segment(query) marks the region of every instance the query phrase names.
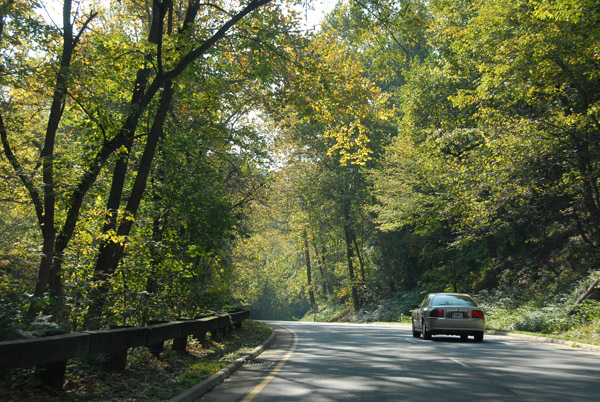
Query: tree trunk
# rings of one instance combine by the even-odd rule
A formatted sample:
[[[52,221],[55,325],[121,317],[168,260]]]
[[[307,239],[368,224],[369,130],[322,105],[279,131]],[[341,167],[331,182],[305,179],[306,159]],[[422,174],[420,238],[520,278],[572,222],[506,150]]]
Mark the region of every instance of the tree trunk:
[[[54,157],[56,137],[63,114],[68,88],[69,77],[71,72],[71,63],[74,51],[80,36],[86,28],[87,24],[97,15],[92,13],[84,24],[80,33],[74,38],[71,20],[72,0],[65,0],[63,4],[63,46],[60,63],[53,94],[45,135],[44,145],[40,156],[42,164],[43,196],[43,205],[40,200],[39,194],[31,194],[34,205],[40,203],[36,208],[43,238],[42,253],[34,295],[39,298],[48,292],[51,303],[45,309],[45,313],[54,316],[55,320],[62,321],[64,313],[63,287],[61,274],[62,260],[62,250],[56,250],[57,235],[55,218],[56,198],[54,178]],[[39,307],[32,303],[30,307],[30,314],[36,314]],[[27,188],[28,182],[24,182]]]
[[[453,290],[456,294],[458,291],[458,285],[457,280],[458,282],[457,274],[456,255],[456,251],[452,251],[452,279],[453,279],[452,283],[453,287]]]
[[[352,229],[350,220],[350,216],[347,206],[344,209],[344,231],[346,247],[347,260],[349,277],[351,284],[351,292],[353,303],[353,307],[355,311],[359,311],[361,306],[358,291],[356,285],[356,279],[354,271],[353,262],[352,234]]]
[[[575,304],[580,304],[595,292],[596,287],[600,281],[600,276],[597,276],[592,282],[584,292],[577,297]]]
[[[56,199],[54,179],[54,152],[57,132],[63,115],[67,93],[73,53],[84,31],[97,14],[92,12],[83,24],[79,33],[74,36],[73,27],[71,20],[72,0],[65,0],[63,4],[63,46],[47,124],[43,148],[40,156],[42,168],[42,193],[38,191],[32,179],[21,166],[8,141],[8,134],[1,115],[0,116],[0,135],[5,154],[16,174],[22,182],[30,195],[32,203],[35,209],[42,235],[42,255],[38,271],[38,278],[35,286],[34,295],[39,298],[48,293],[51,298],[51,303],[46,309],[46,313],[55,316],[56,321],[62,321],[63,309],[64,304],[61,271],[65,239],[70,239],[74,228],[73,211],[78,211],[81,204],[76,196],[72,197],[69,210],[65,224],[65,229],[72,231],[66,233],[62,231],[57,236],[55,217]],[[29,312],[31,316],[39,313],[39,307],[36,303],[32,303]],[[85,186],[79,185],[73,193],[78,196]],[[1,18],[0,31],[4,29],[4,19]]]
[[[307,273],[307,284],[309,292],[309,300],[312,308],[316,303],[313,287],[312,280],[312,274],[309,249],[308,236],[306,231],[303,232],[304,242],[304,248],[305,258]]]
[[[352,227],[351,233],[353,242],[356,252],[358,258],[361,276],[362,281],[364,286],[365,282],[366,284],[366,280],[365,267],[363,257],[357,242],[356,235],[354,230]]]
[[[66,0],[63,4],[63,48],[60,63],[60,67],[54,92],[46,132],[44,146],[41,153],[42,164],[44,211],[43,222],[40,221],[43,238],[42,259],[40,265],[38,280],[34,295],[40,298],[47,288],[51,298],[51,304],[46,312],[56,316],[56,318],[61,315],[62,307],[62,280],[60,276],[60,270],[54,262],[56,233],[55,220],[55,212],[56,198],[54,180],[54,152],[56,136],[63,113],[68,86],[68,78],[70,74],[72,56],[74,48],[73,29],[71,22],[71,0]]]
[[[123,216],[117,230],[117,239],[124,239],[120,241],[112,241],[108,238],[101,247],[100,252],[97,258],[94,276],[94,280],[97,284],[86,319],[86,326],[96,326],[101,318],[106,301],[106,294],[110,288],[109,283],[110,277],[116,270],[123,255],[126,239],[130,232],[133,224],[133,220],[137,212],[146,187],[147,181],[158,142],[163,132],[164,125],[171,102],[173,93],[172,83],[168,81],[168,85],[163,91],[160,98],[159,106],[156,112],[153,124],[148,135],[145,148],[140,163],[135,181]],[[120,181],[120,185],[124,186],[124,181]],[[123,189],[115,191],[122,193]]]
[[[325,265],[325,251],[323,251],[323,255],[319,254],[317,245],[315,244],[313,239],[312,245],[313,243],[313,250],[314,248],[316,258],[318,263],[321,280],[321,284],[322,294],[327,297],[330,293],[330,291],[324,269]],[[322,248],[325,250],[325,247]]]
[[[155,216],[153,220],[152,231],[152,243],[150,246],[150,271],[148,275],[145,288],[148,293],[155,294],[159,289],[159,283],[156,278],[156,271],[162,260],[162,253],[156,245],[162,241],[162,235],[163,229],[162,229],[160,216]]]

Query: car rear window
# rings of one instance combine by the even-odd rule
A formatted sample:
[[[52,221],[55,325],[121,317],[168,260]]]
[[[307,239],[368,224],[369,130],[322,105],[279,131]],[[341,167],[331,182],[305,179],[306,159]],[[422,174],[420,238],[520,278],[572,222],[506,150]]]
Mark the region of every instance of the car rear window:
[[[457,295],[438,295],[433,297],[432,304],[434,306],[445,306],[443,305],[452,306],[477,306],[474,302],[469,296]]]

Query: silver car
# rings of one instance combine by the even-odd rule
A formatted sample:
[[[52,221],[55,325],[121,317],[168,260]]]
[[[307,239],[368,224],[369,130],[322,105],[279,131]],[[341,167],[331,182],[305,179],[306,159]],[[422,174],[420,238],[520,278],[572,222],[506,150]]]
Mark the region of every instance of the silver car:
[[[432,335],[438,334],[453,335],[459,335],[463,341],[468,339],[468,336],[473,336],[475,341],[479,342],[483,341],[485,323],[485,319],[483,310],[477,306],[472,297],[467,294],[451,293],[431,293],[425,298],[417,309],[412,312],[412,333],[414,337],[418,337],[422,334],[425,340],[431,339]]]

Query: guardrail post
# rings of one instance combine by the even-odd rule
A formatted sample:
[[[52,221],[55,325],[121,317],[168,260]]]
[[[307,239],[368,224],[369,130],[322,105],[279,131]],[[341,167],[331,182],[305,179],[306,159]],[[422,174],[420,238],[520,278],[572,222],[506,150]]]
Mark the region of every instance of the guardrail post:
[[[232,320],[234,324],[233,324],[236,329],[240,329],[244,320],[249,318],[249,311],[247,310],[243,310],[239,311],[236,311],[231,313]]]
[[[193,336],[202,344],[206,344],[206,334],[209,332],[214,333],[218,326],[218,317],[211,316],[213,317],[208,317],[202,318],[195,320],[197,326],[193,332]]]
[[[177,352],[183,354],[187,353],[187,344],[189,335],[194,334],[199,326],[200,326],[197,320],[185,319],[180,320],[180,328],[179,333],[181,334],[173,339],[173,345],[172,349]]]
[[[152,339],[151,333],[149,332],[149,337],[147,344],[149,350],[153,356],[157,357],[161,354],[164,349],[164,340],[160,340]],[[168,321],[160,320],[150,320],[149,323],[149,330],[150,332],[155,327],[159,325],[168,323]]]
[[[231,323],[230,317],[229,314],[222,314],[218,316],[217,338],[221,338],[226,337],[230,327]]]
[[[147,335],[147,328],[132,327],[130,328],[121,328],[105,330],[90,331],[86,332],[90,337],[90,346],[89,355],[102,354],[105,356],[104,365],[105,369],[115,371],[121,371],[125,369],[127,360],[128,349],[132,347],[142,346],[146,345]]]
[[[206,345],[207,337],[207,332],[209,331],[201,331],[193,334],[194,338],[198,341],[198,343],[202,345]]]
[[[60,390],[63,388],[64,381],[67,362],[67,360],[63,360],[65,361],[54,362],[43,365],[37,368],[39,370],[38,374],[40,378],[44,384],[53,388]]]
[[[125,369],[127,361],[128,349],[123,349],[115,351],[105,354],[104,366],[106,370],[115,371],[122,371]]]
[[[186,333],[186,335],[174,338],[173,341],[173,345],[172,349],[177,352],[180,353],[185,353],[187,348],[187,344],[188,336]]]

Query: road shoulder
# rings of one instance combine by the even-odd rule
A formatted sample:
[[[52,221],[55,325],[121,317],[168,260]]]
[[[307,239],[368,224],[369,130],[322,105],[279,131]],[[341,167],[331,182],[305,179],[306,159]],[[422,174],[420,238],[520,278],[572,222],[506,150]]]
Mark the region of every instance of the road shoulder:
[[[276,341],[277,333],[274,329],[271,336],[247,355],[238,359],[203,381],[190,388],[169,400],[169,402],[190,402],[197,399],[227,379],[248,361],[254,360]]]

